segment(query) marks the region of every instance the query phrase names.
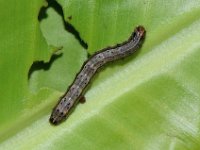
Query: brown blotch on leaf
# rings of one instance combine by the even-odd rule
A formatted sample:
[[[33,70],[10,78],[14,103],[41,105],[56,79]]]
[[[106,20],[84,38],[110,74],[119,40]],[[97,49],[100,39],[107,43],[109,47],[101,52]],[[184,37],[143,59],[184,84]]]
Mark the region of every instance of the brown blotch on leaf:
[[[72,16],[68,16],[68,19],[71,20],[72,18]]]

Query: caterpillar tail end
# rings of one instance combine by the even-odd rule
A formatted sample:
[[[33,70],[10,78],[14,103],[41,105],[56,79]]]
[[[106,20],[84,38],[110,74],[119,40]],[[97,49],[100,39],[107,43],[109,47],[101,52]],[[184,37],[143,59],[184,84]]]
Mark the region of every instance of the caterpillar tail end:
[[[53,125],[57,125],[61,123],[61,121],[62,123],[64,119],[65,121],[66,117],[66,115],[62,112],[58,110],[60,109],[54,109],[49,119],[49,122]]]

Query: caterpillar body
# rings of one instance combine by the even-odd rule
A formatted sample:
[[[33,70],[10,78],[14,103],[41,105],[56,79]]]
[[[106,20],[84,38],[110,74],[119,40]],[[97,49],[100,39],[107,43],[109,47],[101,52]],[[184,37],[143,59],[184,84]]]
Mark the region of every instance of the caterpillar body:
[[[115,45],[117,46],[107,48],[100,51],[91,56],[83,65],[81,69],[77,75],[76,76],[73,82],[69,87],[66,93],[62,96],[57,104],[53,110],[49,120],[52,124],[56,125],[65,120],[68,115],[72,109],[80,99],[83,99],[82,93],[88,84],[91,79],[95,74],[99,68],[108,63],[128,56],[135,52],[141,45],[145,36],[145,29],[143,26],[140,26],[136,27],[130,38],[126,41],[121,44]]]

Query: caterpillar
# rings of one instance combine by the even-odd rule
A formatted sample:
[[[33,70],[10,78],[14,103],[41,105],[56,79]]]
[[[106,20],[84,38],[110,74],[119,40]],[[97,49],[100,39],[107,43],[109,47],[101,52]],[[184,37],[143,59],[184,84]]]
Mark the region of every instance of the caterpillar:
[[[101,50],[96,53],[89,58],[83,65],[81,69],[77,75],[76,76],[73,82],[69,87],[66,93],[62,96],[57,104],[54,108],[51,115],[49,120],[51,124],[56,125],[60,123],[67,118],[72,109],[79,101],[84,100],[84,96],[82,96],[82,93],[89,83],[91,79],[95,74],[99,68],[108,63],[128,56],[135,52],[141,45],[145,36],[145,28],[142,26],[137,26],[134,31],[128,40],[124,42],[113,47],[109,47]]]

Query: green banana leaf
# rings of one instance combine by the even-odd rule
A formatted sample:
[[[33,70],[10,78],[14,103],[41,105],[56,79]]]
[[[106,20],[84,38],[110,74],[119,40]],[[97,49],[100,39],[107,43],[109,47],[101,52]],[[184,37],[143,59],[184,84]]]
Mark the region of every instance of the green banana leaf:
[[[0,2],[1,14],[0,32],[1,37],[0,50],[0,149],[4,150],[15,149],[23,150],[32,149],[68,149],[75,150],[84,149],[88,150],[99,149],[110,149],[151,150],[200,150],[200,144],[200,41],[200,1],[194,0],[157,1],[153,0],[108,0],[93,0],[89,1],[79,0],[48,0],[49,5],[44,1],[9,0]],[[109,64],[99,71],[86,91],[86,103],[78,104],[76,108],[66,121],[57,126],[51,125],[48,120],[52,109],[71,83],[87,57],[100,49],[120,43],[128,39],[137,25],[143,25],[146,30],[146,37],[142,48],[130,57]]]

